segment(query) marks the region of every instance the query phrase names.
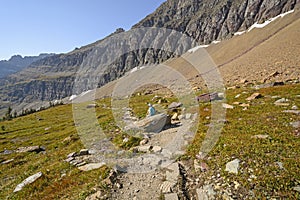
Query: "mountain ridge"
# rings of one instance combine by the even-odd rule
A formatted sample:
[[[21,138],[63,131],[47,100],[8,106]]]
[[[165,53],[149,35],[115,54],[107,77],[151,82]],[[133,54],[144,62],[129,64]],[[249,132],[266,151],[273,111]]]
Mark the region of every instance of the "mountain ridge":
[[[42,53],[37,56],[27,56],[15,55],[10,58],[11,59],[5,60],[1,60],[0,63],[0,78],[3,78],[9,75],[20,71],[27,67],[33,63],[44,58],[54,55],[53,53]]]
[[[161,27],[165,29],[162,34],[166,34],[168,28],[177,31],[182,31],[182,34],[190,35],[198,41],[198,45],[211,42],[220,39],[227,39],[234,36],[234,32],[243,30],[249,27],[258,21],[263,21],[268,17],[274,17],[279,14],[293,9],[300,0],[281,0],[276,2],[269,0],[204,1],[190,0],[188,1],[170,0],[164,3],[153,13],[133,26],[131,30],[136,30],[154,26]],[[127,42],[128,49],[133,48],[135,43],[130,42],[130,38],[126,38],[126,32],[120,28],[115,33],[101,40],[73,51],[69,53],[56,55],[42,60],[30,66],[23,71],[13,75],[0,84],[5,86],[1,88],[1,102],[6,102],[4,108],[11,102],[15,104],[54,100],[70,96],[74,93],[73,87],[76,71],[84,65],[87,57],[92,52],[97,50],[98,46],[110,40],[113,41],[114,36],[124,35]],[[180,52],[176,54],[160,50],[146,49],[131,51],[122,56],[115,59],[108,65],[101,65],[96,61],[91,61],[94,67],[84,66],[83,69],[89,71],[96,69],[95,73],[80,80],[85,87],[74,92],[79,93],[91,89],[92,85],[89,83],[98,80],[99,82],[98,87],[102,86],[109,82],[122,76],[128,71],[135,67],[150,64],[160,63],[184,53],[191,48],[197,45],[196,43],[188,43],[180,47]],[[137,32],[136,36],[140,43],[151,40],[158,44],[161,39],[159,36],[146,30]],[[164,44],[167,48],[172,49],[172,38],[168,36],[164,38]],[[121,44],[114,44],[111,50],[117,52]],[[154,17],[169,19],[169,21],[163,23]],[[228,31],[228,24],[237,24],[232,30]],[[179,16],[185,23],[178,22]],[[211,9],[211,17],[206,15]],[[163,11],[171,13],[169,17]],[[244,13],[245,16],[241,17],[239,13]],[[228,21],[223,19],[227,15]],[[244,18],[243,24],[239,21]],[[198,13],[194,17],[193,13]],[[214,24],[212,27],[208,24]],[[243,9],[241,11],[236,8]]]

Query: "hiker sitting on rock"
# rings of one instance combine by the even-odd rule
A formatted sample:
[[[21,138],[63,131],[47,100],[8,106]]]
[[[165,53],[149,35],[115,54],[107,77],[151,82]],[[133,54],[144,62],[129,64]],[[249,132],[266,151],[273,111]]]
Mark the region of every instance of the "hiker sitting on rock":
[[[147,117],[154,116],[156,114],[156,110],[155,109],[150,102],[149,104],[148,102],[148,108],[149,106],[147,113]]]

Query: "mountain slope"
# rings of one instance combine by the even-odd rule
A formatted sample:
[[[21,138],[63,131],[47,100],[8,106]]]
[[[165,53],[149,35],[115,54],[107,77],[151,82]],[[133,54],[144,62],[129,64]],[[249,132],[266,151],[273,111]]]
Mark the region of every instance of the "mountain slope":
[[[256,22],[261,22],[266,19],[295,8],[296,4],[299,4],[299,0],[245,0],[225,1],[217,0],[213,1],[205,0],[190,0],[186,1],[172,0],[168,0],[153,13],[137,24],[133,26],[133,29],[127,32],[121,29],[104,39],[66,54],[56,55],[39,61],[30,66],[23,71],[13,75],[0,83],[2,86],[0,89],[0,101],[3,108],[10,104],[23,104],[45,102],[70,96],[74,93],[78,93],[101,86],[124,75],[128,71],[137,66],[163,62],[170,58],[180,55],[195,46],[204,43],[209,43],[215,40],[232,37],[234,32],[243,30],[249,27]],[[176,38],[176,31],[186,34],[195,40],[189,40],[178,33]],[[79,82],[81,86],[80,88],[73,88],[74,81]],[[160,29],[142,28],[144,27],[161,27]],[[167,29],[177,30],[171,31]]]

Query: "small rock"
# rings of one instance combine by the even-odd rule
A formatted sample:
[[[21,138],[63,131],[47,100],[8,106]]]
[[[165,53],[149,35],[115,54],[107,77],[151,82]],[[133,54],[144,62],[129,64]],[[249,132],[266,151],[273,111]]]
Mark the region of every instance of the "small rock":
[[[97,191],[97,192],[85,198],[87,199],[84,200],[96,200],[100,199],[102,195],[101,196],[101,191]]]
[[[8,160],[4,161],[0,164],[8,164],[14,161],[14,159],[10,159]]]
[[[172,164],[167,167],[166,176],[166,180],[172,182],[176,184],[178,180],[179,175],[180,177],[180,172],[178,163],[174,163]]]
[[[162,147],[158,146],[154,146],[152,149],[152,150],[154,153],[158,153],[162,151]]]
[[[250,107],[250,104],[246,104],[244,103],[239,105],[241,107]]]
[[[236,159],[226,164],[226,168],[225,171],[228,171],[230,173],[238,174],[240,160],[238,159]]]
[[[178,120],[178,113],[175,113],[172,117],[171,119],[174,120]]]
[[[290,113],[293,114],[300,115],[300,110],[286,110],[282,112],[286,113]]]
[[[147,146],[141,146],[137,147],[138,152],[142,152],[146,153],[151,151],[153,147],[149,145]]]
[[[51,128],[52,127],[48,127],[43,130],[47,131],[51,129]]]
[[[169,194],[165,194],[165,200],[178,200],[178,195],[175,193],[171,193]]]
[[[97,104],[89,104],[85,107],[88,108],[96,108],[97,106]]]
[[[275,162],[277,166],[281,169],[286,169],[283,167],[283,163],[281,162]]]
[[[248,80],[246,79],[242,79],[240,82],[240,84],[244,84],[248,82]]]
[[[206,200],[215,199],[216,192],[214,190],[212,185],[206,185],[201,188],[196,190],[197,196],[198,198],[196,199],[201,200]]]
[[[146,145],[149,141],[150,140],[146,138],[140,141],[140,145]]]
[[[300,128],[300,121],[295,121],[297,122],[292,122],[290,123],[292,127],[298,129],[296,128]]]
[[[200,163],[200,168],[202,172],[204,172],[208,170],[209,168],[207,164],[203,162]]]
[[[240,97],[242,95],[240,94],[239,94],[235,96],[236,99]]]
[[[294,190],[298,192],[300,192],[300,186],[295,186],[297,187],[293,187],[293,191]]]
[[[2,153],[4,155],[9,155],[13,153],[14,153],[14,151],[5,149]]]
[[[89,155],[89,150],[87,149],[81,149],[79,153],[79,156]]]
[[[38,153],[42,151],[45,151],[44,148],[43,148],[39,146],[30,146],[28,147],[20,147],[15,151],[18,153],[34,152]]]
[[[280,98],[280,96],[271,96],[272,99],[276,99]]]
[[[122,189],[123,187],[123,185],[119,183],[117,183],[115,184],[118,189]]]
[[[194,162],[194,167],[196,172],[199,172],[201,169],[201,167],[199,163],[198,164],[198,160],[195,159]]]
[[[172,192],[172,188],[175,186],[174,183],[172,183],[168,181],[164,181],[161,186],[160,189],[163,194],[170,193]]]
[[[240,184],[236,181],[234,181],[234,185],[236,186],[234,186],[236,190],[240,187]]]
[[[222,105],[223,108],[228,109],[233,109],[234,107],[234,106],[224,103]]]
[[[189,120],[190,119],[191,119],[192,114],[190,113],[188,113],[185,115],[185,119]]]
[[[294,105],[292,108],[292,110],[298,110],[299,109],[298,106]]]
[[[128,139],[127,137],[123,139],[123,143],[127,143],[129,141],[129,137]]]
[[[180,120],[184,119],[184,115],[179,115],[178,118],[178,120]]]
[[[25,187],[27,185],[28,185],[34,182],[38,179],[43,175],[42,172],[40,172],[38,173],[33,175],[25,179],[22,183],[18,184],[14,191],[13,191],[14,193],[22,190],[24,186]]]
[[[75,159],[74,157],[70,157],[65,160],[65,161],[69,163]]]
[[[267,139],[271,136],[267,135],[255,135],[253,136],[252,137],[252,138],[261,139]]]
[[[67,158],[76,157],[77,155],[77,153],[75,152],[73,152],[69,154],[68,153]]]
[[[263,96],[259,93],[255,93],[253,94],[245,100],[250,101],[251,101],[255,99],[261,98]]]
[[[223,200],[233,200],[233,198],[232,198],[226,193],[225,192],[222,196]]]
[[[92,163],[84,165],[85,166],[78,167],[79,170],[84,171],[90,171],[96,169],[98,169],[104,166],[105,164],[106,166],[106,164],[102,162],[103,163]]]
[[[280,99],[276,101],[275,100],[275,104],[281,103],[285,103],[289,102],[289,100],[285,98],[282,98]]]
[[[168,107],[168,109],[175,109],[181,107],[183,104],[179,102],[172,102]]]

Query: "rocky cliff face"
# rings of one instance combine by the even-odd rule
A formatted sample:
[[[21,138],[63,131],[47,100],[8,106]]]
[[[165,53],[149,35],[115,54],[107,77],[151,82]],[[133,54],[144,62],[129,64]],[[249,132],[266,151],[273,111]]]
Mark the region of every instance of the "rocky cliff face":
[[[256,22],[262,22],[270,18],[293,9],[296,3],[299,3],[299,0],[171,0],[173,1],[168,0],[153,13],[134,26],[135,29],[141,26],[146,27],[164,27],[173,29],[185,33],[194,38],[201,43],[210,43],[215,40],[220,40],[231,37],[236,32],[247,29]]]
[[[24,70],[5,79],[0,81],[0,99],[1,105],[5,105],[9,102],[14,103],[31,103],[35,101],[47,101],[61,98],[90,89],[101,86],[108,82],[120,77],[125,73],[135,67],[143,65],[162,62],[177,55],[180,55],[198,44],[208,44],[215,40],[220,40],[232,37],[235,32],[247,29],[256,22],[262,22],[267,19],[293,9],[300,0],[168,0],[160,6],[157,10],[135,25],[130,31],[126,32],[122,29],[119,29],[108,37],[89,45],[75,50],[67,54],[56,55],[39,60]],[[157,27],[156,30],[149,27]]]

